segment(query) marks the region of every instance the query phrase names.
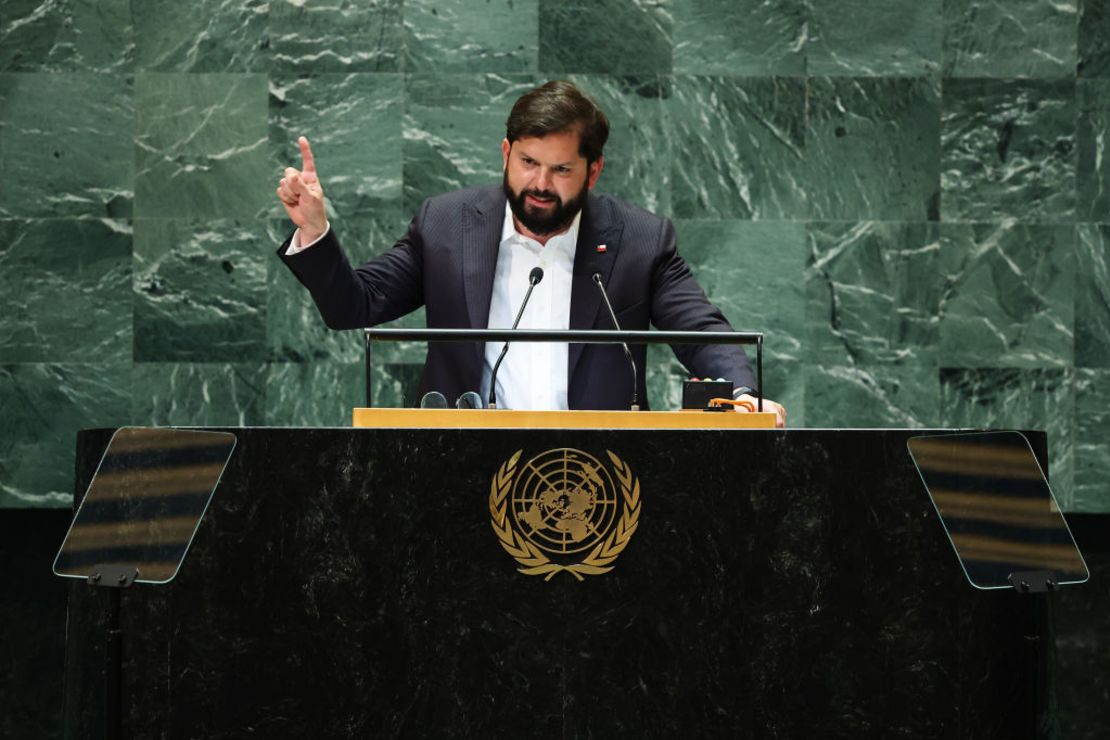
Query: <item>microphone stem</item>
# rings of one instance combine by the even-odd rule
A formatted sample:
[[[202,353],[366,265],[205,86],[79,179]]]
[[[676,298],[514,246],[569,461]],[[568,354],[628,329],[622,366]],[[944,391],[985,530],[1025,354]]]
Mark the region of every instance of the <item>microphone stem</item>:
[[[632,372],[632,387],[631,410],[635,411],[639,411],[638,399],[638,373],[636,365],[626,342],[620,342],[625,355],[629,362]],[[600,278],[600,274],[594,274],[593,279],[598,288],[614,326],[617,331],[622,331],[617,319]]]
[[[498,371],[501,364],[507,353],[510,343],[506,341],[501,351],[492,371],[488,404],[488,409],[496,409],[496,380]],[[516,329],[522,317],[523,313],[538,280],[534,281],[530,280],[529,286],[513,324],[512,329]]]

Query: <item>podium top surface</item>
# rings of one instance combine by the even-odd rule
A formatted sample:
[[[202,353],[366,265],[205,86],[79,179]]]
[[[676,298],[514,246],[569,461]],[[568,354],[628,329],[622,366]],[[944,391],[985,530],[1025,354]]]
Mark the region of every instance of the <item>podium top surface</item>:
[[[516,428],[553,429],[774,429],[776,416],[768,411],[760,413],[683,411],[545,411],[381,408],[354,408],[352,416],[352,426],[358,428],[472,428],[493,429]]]

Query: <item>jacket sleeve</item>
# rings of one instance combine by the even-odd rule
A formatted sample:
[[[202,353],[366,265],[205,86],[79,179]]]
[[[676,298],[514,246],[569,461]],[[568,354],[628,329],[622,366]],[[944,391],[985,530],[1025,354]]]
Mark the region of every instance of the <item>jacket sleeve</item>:
[[[658,329],[682,331],[733,331],[732,327],[718,308],[710,302],[696,281],[688,265],[678,253],[674,228],[669,219],[662,219],[659,236],[659,249],[652,272],[652,294],[651,321]],[[746,354],[741,345],[696,345],[685,344],[671,346],[677,357],[694,377],[723,377],[738,386],[756,387],[756,381]]]
[[[353,269],[340,246],[334,227],[316,244],[292,256],[286,254],[292,235],[279,248],[278,255],[310,293],[326,325],[332,329],[350,329],[368,327],[393,320],[420,307],[424,302],[422,223],[429,205],[425,202],[410,224],[406,233],[388,251]]]

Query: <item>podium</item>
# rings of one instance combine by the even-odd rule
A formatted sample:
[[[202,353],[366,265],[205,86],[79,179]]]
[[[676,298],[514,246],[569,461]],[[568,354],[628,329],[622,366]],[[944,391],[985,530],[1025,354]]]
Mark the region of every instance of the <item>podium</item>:
[[[1047,660],[1046,596],[975,590],[967,584],[905,446],[920,430],[790,430],[711,428],[515,428],[412,426],[378,417],[372,427],[348,429],[236,428],[238,444],[178,577],[162,588],[122,593],[120,616],[127,638],[122,661],[123,730],[130,737],[820,737],[1035,738],[1051,697]],[[490,501],[517,502],[515,487],[531,463],[544,476],[558,456],[615,486],[614,522],[627,515],[633,485],[637,490],[635,526],[603,573],[571,571],[594,550],[579,550],[569,523],[562,556],[546,556],[560,569],[537,573],[507,550]],[[74,584],[70,592],[66,680],[66,737],[93,737],[101,726],[103,591]],[[87,430],[78,434],[78,491],[84,491],[113,430]],[[1028,434],[1044,466],[1045,435]],[[521,507],[539,502],[522,482]],[[511,537],[527,536],[520,513]],[[678,417],[743,415],[673,413]]]

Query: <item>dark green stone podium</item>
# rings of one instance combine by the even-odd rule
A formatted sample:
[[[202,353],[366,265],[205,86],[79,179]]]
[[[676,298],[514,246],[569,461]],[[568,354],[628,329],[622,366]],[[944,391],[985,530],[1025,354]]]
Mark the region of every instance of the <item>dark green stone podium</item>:
[[[178,577],[165,586],[136,585],[122,593],[124,733],[133,738],[500,737],[1035,738],[1049,699],[1043,596],[976,590],[967,583],[904,445],[914,430],[698,430],[282,429],[233,429],[239,443]],[[507,460],[562,448],[620,458],[641,484],[637,529],[604,575],[523,575],[491,527],[490,484]],[[67,643],[66,736],[96,737],[102,725],[104,589],[71,585]],[[93,429],[79,434],[77,491],[84,491],[112,432]],[[1045,437],[1034,432],[1030,439],[1044,466]]]

